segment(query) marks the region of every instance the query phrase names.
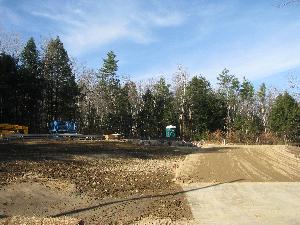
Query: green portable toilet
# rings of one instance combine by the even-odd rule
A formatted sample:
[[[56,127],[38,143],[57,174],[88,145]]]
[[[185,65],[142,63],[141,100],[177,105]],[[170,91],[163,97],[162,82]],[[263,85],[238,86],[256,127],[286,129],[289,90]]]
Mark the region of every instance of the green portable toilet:
[[[176,136],[176,126],[170,125],[166,127],[166,138],[175,138]]]

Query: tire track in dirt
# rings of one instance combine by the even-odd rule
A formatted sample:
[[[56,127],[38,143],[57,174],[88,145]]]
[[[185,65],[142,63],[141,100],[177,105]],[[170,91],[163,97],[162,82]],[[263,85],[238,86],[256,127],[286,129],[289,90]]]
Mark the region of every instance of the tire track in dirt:
[[[205,182],[225,182],[238,179],[249,182],[286,181],[300,181],[300,159],[295,157],[293,153],[290,152],[288,146],[251,146],[239,145],[225,146],[207,145],[199,152],[186,156],[185,160],[181,163],[176,171],[175,180],[181,184]]]
[[[249,147],[245,147],[246,154],[241,155],[243,159],[253,164],[253,168],[262,172],[268,179],[265,180],[261,177],[257,177],[258,181],[292,181],[298,177],[299,167],[299,160],[294,157],[289,156],[288,148],[285,146],[259,146],[255,147],[251,146]]]

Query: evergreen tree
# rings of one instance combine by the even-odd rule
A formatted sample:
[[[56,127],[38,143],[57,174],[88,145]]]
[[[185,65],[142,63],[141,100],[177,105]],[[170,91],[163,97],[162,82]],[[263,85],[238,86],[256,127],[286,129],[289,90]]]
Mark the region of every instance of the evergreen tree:
[[[113,51],[107,52],[107,58],[103,60],[103,64],[100,70],[98,75],[99,83],[99,96],[102,100],[103,104],[105,104],[105,108],[103,114],[103,122],[102,120],[103,127],[102,127],[105,132],[112,133],[121,132],[120,123],[119,124],[120,116],[120,111],[121,111],[119,103],[122,97],[120,81],[117,76],[118,64],[117,66],[118,60],[116,60],[116,56]]]
[[[119,91],[121,92],[118,96],[118,107],[117,118],[116,118],[119,125],[119,131],[126,137],[132,136],[133,118],[133,112],[131,103],[129,98],[130,90],[127,84]]]
[[[244,102],[246,105],[246,109],[248,105],[249,104],[250,104],[253,99],[254,95],[254,87],[251,83],[250,81],[246,80],[245,76],[244,78],[240,88],[240,97],[243,103]]]
[[[99,77],[101,83],[102,82],[111,86],[119,86],[120,82],[117,76],[118,64],[117,66],[118,60],[116,60],[116,56],[113,51],[111,51],[107,53],[107,58],[105,59],[103,59],[103,65],[99,72],[98,79]]]
[[[29,127],[29,132],[33,132],[35,133],[40,131],[40,125],[42,124],[41,119],[41,115],[43,114],[42,109],[42,103],[43,83],[41,75],[41,70],[39,57],[37,49],[33,38],[30,38],[23,50],[21,54],[21,69],[20,74],[21,72],[22,86],[23,98],[22,105],[23,103],[22,112],[22,116],[26,123]]]
[[[45,54],[43,61],[43,74],[46,81],[45,100],[45,104],[47,112],[47,120],[57,119],[68,120],[75,119],[76,117],[78,94],[79,96],[79,90],[77,84],[75,80],[75,76],[72,71],[72,67],[67,53],[63,45],[58,36],[56,39],[51,39],[48,44],[46,49]]]
[[[141,137],[146,138],[153,138],[157,136],[157,131],[155,123],[155,119],[154,112],[155,108],[154,101],[154,97],[152,93],[148,88],[145,93],[142,98],[143,98],[143,105],[141,111],[139,115],[139,124],[138,129]]]
[[[18,74],[18,70],[15,59],[11,56],[4,53],[0,53],[0,123],[22,123],[20,114],[21,94],[19,87],[20,80]]]
[[[193,77],[188,86],[187,90],[189,98],[190,109],[190,116],[189,127],[191,134],[194,139],[199,139],[203,136],[206,131],[210,131],[212,132],[218,129],[222,129],[224,125],[225,109],[225,105],[219,97],[213,91],[210,86],[209,82],[203,77]]]
[[[290,95],[286,92],[283,94],[281,94],[277,97],[270,113],[269,120],[270,130],[282,137],[286,140],[293,140],[300,136],[300,108],[295,99]]]
[[[167,85],[165,80],[164,78],[160,78],[158,82],[154,84],[153,88],[154,102],[154,109],[155,107],[154,113],[156,130],[156,135],[159,137],[164,137],[165,133],[165,127],[168,125],[176,125],[177,120],[177,116],[174,107],[174,100],[172,94],[169,89],[171,85]]]

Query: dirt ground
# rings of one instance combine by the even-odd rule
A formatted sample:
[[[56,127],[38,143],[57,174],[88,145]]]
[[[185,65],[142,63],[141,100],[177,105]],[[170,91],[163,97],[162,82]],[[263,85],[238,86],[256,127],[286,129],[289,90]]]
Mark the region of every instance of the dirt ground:
[[[268,225],[279,224],[283,225],[292,224],[300,224],[300,160],[299,156],[300,148],[288,146],[244,146],[240,145],[224,146],[207,145],[199,152],[192,155],[187,155],[185,159],[181,162],[176,174],[176,180],[184,188],[194,219],[191,223],[196,224],[212,224],[245,225],[260,224]]]
[[[300,186],[299,182],[240,182],[236,183],[229,183],[212,185],[210,184],[205,184],[191,185],[185,188],[187,198],[193,214],[194,220],[194,224],[211,224],[234,225],[251,225],[255,224],[264,225],[295,225],[300,224]]]
[[[300,181],[300,160],[299,156],[300,148],[298,147],[279,145],[228,145],[224,146],[212,145],[205,145],[198,153],[187,155],[184,161],[180,163],[179,168],[176,172],[176,180],[183,185],[191,183],[201,183],[246,182],[279,182]]]
[[[0,143],[0,221],[4,223],[11,219],[11,216],[19,215],[29,217],[61,217],[68,216],[81,219],[87,224],[130,224],[147,218],[164,219],[170,221],[191,220],[192,215],[181,186],[174,181],[175,170],[179,162],[183,160],[185,155],[193,153],[196,149],[190,148],[178,148],[143,147],[131,145],[126,143],[108,142],[78,142],[72,141],[66,142],[58,141],[44,142],[29,141],[22,143]]]
[[[227,211],[222,209],[223,201],[229,203],[225,206],[230,209],[232,204],[233,217],[239,210],[233,211],[244,205],[244,212],[250,212],[255,209],[255,200],[250,204],[245,196],[251,193],[259,199],[271,190],[278,190],[274,195],[284,197],[293,196],[293,191],[299,194],[300,169],[299,148],[284,146],[247,146],[237,145],[227,146],[207,145],[200,148],[166,147],[136,146],[123,142],[57,141],[52,140],[47,142],[29,141],[21,143],[0,143],[0,224],[19,224],[15,220],[20,219],[11,216],[36,217],[40,224],[52,224],[43,218],[63,219],[70,218],[70,223],[53,220],[53,224],[74,224],[74,221],[82,220],[87,224],[206,224],[205,221],[211,224],[211,218],[223,218]],[[243,187],[229,186],[243,184],[247,186],[248,182],[259,185],[245,192]],[[274,188],[278,184],[286,184],[292,182],[298,187]],[[237,192],[241,194],[235,205],[231,202],[232,198],[228,197]],[[260,204],[260,211],[264,207],[270,208],[269,202],[266,200]],[[262,182],[268,185],[271,181],[275,186],[264,186],[256,182]],[[278,198],[278,202],[274,206],[280,208],[282,199]],[[215,196],[220,196],[213,204],[210,200]],[[300,218],[296,217],[294,221],[300,222]],[[211,214],[215,210],[220,214]],[[261,188],[261,192],[253,193]],[[205,218],[204,213],[211,216]],[[247,208],[249,204],[253,207]],[[298,205],[293,208],[298,209]]]

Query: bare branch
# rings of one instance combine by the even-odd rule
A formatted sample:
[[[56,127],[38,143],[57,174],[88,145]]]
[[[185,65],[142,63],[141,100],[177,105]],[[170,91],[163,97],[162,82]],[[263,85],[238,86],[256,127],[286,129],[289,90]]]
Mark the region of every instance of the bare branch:
[[[300,3],[300,0],[279,0],[281,1],[276,1],[278,2],[274,5],[279,8],[280,8],[288,6],[294,4]]]

